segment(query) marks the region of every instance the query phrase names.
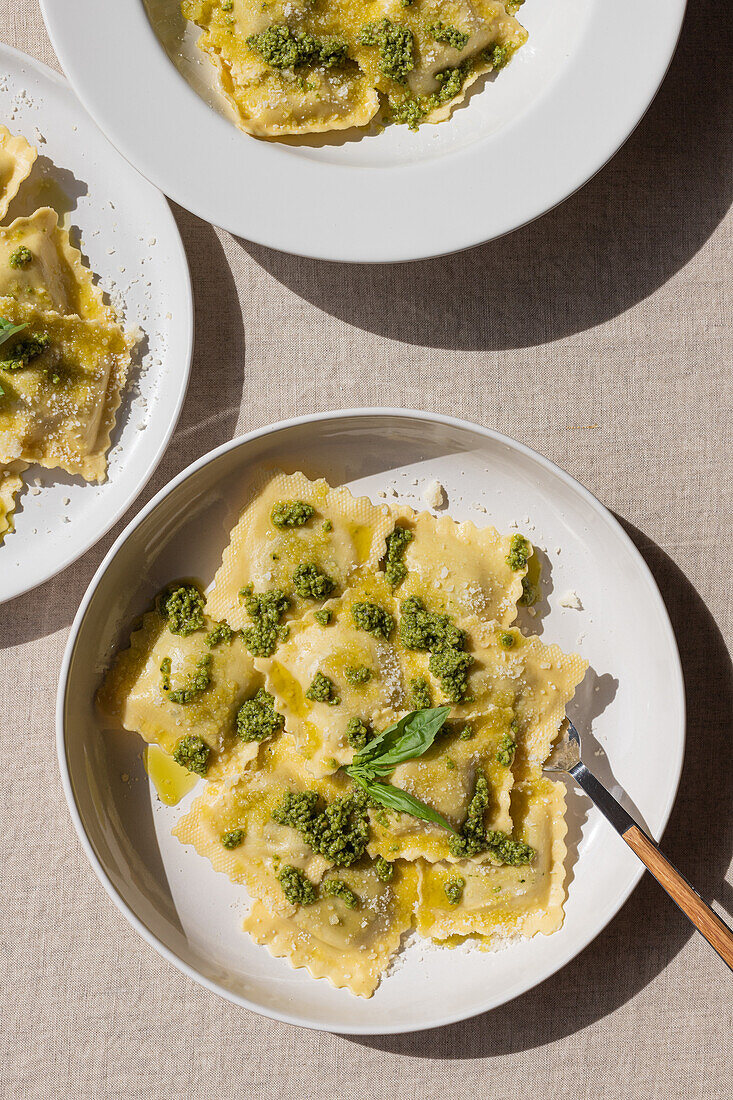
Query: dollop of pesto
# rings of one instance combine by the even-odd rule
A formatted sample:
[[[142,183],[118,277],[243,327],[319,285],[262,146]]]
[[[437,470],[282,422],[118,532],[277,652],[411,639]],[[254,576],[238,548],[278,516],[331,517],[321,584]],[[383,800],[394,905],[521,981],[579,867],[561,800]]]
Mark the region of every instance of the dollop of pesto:
[[[352,685],[362,685],[368,683],[372,676],[372,670],[363,664],[359,666],[350,666],[345,669],[345,677]]]
[[[274,526],[280,529],[296,528],[305,524],[315,515],[315,509],[310,503],[294,500],[285,500],[274,503],[271,513],[271,520]]]
[[[411,596],[401,604],[400,639],[405,648],[430,651],[428,666],[431,673],[439,680],[443,693],[448,701],[458,703],[466,700],[468,696],[468,674],[475,659],[464,650],[467,639],[466,632],[456,626],[448,615],[429,612],[419,597]]]
[[[317,891],[314,885],[305,877],[301,871],[291,865],[283,865],[277,877],[286,899],[292,905],[309,905],[315,902],[317,895]]]
[[[351,610],[352,618],[356,627],[378,638],[388,639],[395,627],[394,617],[387,611],[374,602],[362,601],[354,604]]]
[[[234,638],[234,632],[230,626],[225,622],[219,622],[207,633],[204,640],[207,647],[212,648],[222,644],[228,644]]]
[[[332,706],[339,705],[341,701],[337,693],[336,686],[333,681],[319,670],[315,675],[305,694],[307,698],[313,701],[323,702]]]
[[[414,537],[413,532],[407,528],[398,525],[386,538],[386,554],[384,560],[384,571],[387,582],[392,588],[396,588],[404,579],[407,574],[407,568],[404,563],[403,559],[407,547]]]
[[[466,80],[472,71],[471,61],[466,61],[459,65],[435,74],[435,79],[439,86],[438,90],[427,96],[414,96],[408,95],[401,98],[391,95],[389,97],[390,120],[398,124],[406,124],[410,130],[416,131],[423,120],[434,110],[453,99],[460,93]]]
[[[372,733],[371,727],[361,719],[357,717],[353,717],[347,722],[346,733],[346,737],[349,745],[356,749],[362,749],[368,742]]]
[[[474,730],[469,722],[458,732],[459,739],[464,741],[471,740],[474,735]]]
[[[313,617],[320,625],[324,627],[330,624],[332,617],[332,610],[324,608],[315,612]]]
[[[335,581],[324,572],[314,563],[303,563],[297,566],[293,576],[293,586],[297,594],[305,599],[326,600],[335,587]]]
[[[523,606],[532,606],[538,601],[540,594],[540,590],[538,585],[532,583],[527,574],[522,579],[522,594],[517,602]]]
[[[498,633],[498,640],[501,646],[507,649],[513,648],[516,642],[516,639],[514,634],[508,631],[503,631]]]
[[[223,847],[228,850],[233,850],[240,846],[243,842],[245,835],[244,829],[240,828],[236,828],[222,834],[220,839]]]
[[[449,838],[449,849],[451,854],[459,858],[470,858],[482,852],[487,852],[500,864],[520,866],[530,863],[536,854],[534,849],[524,842],[514,839],[502,831],[485,829],[484,821],[490,798],[488,781],[484,775],[478,775],[474,795],[469,805],[466,819],[459,833]]]
[[[421,710],[430,708],[432,705],[432,699],[430,686],[426,678],[422,677],[415,677],[410,679],[408,686],[410,694],[410,710]]]
[[[443,887],[445,895],[451,905],[456,905],[460,902],[466,882],[462,876],[457,875],[446,880]]]
[[[468,43],[470,35],[460,31],[456,26],[444,24],[442,21],[437,21],[428,27],[429,32],[437,42],[446,44],[459,51],[463,50]]]
[[[50,345],[50,337],[44,332],[27,339],[16,341],[12,348],[3,352],[3,357],[0,361],[0,369],[7,371],[13,371],[24,368],[33,360],[45,352]]]
[[[289,628],[279,622],[290,605],[290,600],[282,590],[276,589],[260,594],[255,594],[252,583],[241,590],[239,594],[247,612],[253,622],[253,626],[242,630],[242,637],[250,653],[256,657],[267,657],[272,655],[280,642],[288,637]]]
[[[158,611],[162,618],[166,620],[169,631],[174,635],[187,636],[204,627],[204,597],[198,588],[191,584],[174,584],[164,589],[158,599]]]
[[[211,751],[209,747],[200,737],[188,734],[179,740],[172,755],[174,760],[184,768],[201,776],[205,776],[208,768]]]
[[[316,791],[301,792],[287,792],[278,806],[273,810],[272,817],[276,823],[296,829],[313,850],[338,866],[350,866],[363,856],[369,839],[369,832],[367,808],[369,798],[361,791],[354,791],[346,797],[334,800],[323,808],[323,803]]]
[[[510,730],[504,733],[498,745],[496,756],[496,762],[505,767],[511,767],[516,752],[517,742],[514,735],[518,730],[518,724],[514,721],[510,725]]]
[[[497,43],[492,46],[486,48],[483,52],[483,56],[486,62],[491,64],[494,71],[498,71],[505,67],[514,52],[511,44],[501,45]],[[507,11],[511,10],[507,3]],[[514,11],[521,5],[517,4]]]
[[[347,908],[351,910],[357,909],[359,905],[359,899],[355,892],[344,882],[337,878],[328,878],[323,884],[323,893],[327,896],[336,897],[343,901]]]
[[[260,33],[248,36],[246,40],[248,46],[257,52],[268,65],[277,70],[294,69],[309,65],[330,69],[344,64],[348,57],[347,44],[334,38],[319,39],[307,32],[294,31],[285,23],[272,25]]]
[[[162,677],[162,691],[170,701],[182,705],[186,705],[192,702],[210,686],[212,658],[211,654],[203,654],[198,659],[194,669],[180,688],[173,689],[171,683],[171,657],[165,657],[161,663],[160,670]]]
[[[32,262],[33,258],[33,254],[30,249],[25,246],[20,246],[11,253],[8,261],[11,268],[18,269],[24,268]]]
[[[252,698],[244,702],[237,712],[235,723],[237,735],[243,742],[262,741],[272,736],[284,727],[285,717],[274,709],[275,697],[261,687]]]
[[[322,529],[325,533],[329,533],[333,531],[333,524],[330,519],[326,519],[322,524]]]
[[[407,75],[414,69],[414,35],[408,27],[393,22],[386,17],[379,21],[365,24],[360,33],[361,45],[378,47],[379,52],[379,70],[387,77],[402,85],[407,84]]]
[[[394,876],[394,864],[381,856],[377,856],[374,861],[374,868],[377,878],[381,881],[386,883],[391,882]]]
[[[532,547],[528,540],[521,534],[514,534],[511,539],[509,552],[505,559],[507,563],[512,570],[517,571],[524,569],[527,565],[532,552]]]

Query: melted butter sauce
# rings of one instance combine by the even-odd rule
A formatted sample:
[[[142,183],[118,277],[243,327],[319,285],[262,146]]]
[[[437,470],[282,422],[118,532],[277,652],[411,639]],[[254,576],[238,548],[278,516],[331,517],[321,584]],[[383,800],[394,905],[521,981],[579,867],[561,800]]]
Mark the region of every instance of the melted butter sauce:
[[[166,805],[171,806],[175,805],[194,787],[198,780],[197,776],[180,765],[157,745],[152,744],[147,747],[144,757],[144,765],[160,799]]]

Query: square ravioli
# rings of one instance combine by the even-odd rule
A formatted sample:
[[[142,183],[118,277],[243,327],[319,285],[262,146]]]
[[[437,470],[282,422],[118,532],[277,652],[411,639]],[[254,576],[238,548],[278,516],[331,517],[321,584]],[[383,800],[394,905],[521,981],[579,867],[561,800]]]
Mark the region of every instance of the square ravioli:
[[[59,225],[57,212],[47,207],[38,209],[30,216],[15,219],[8,227],[0,227],[0,297],[9,297],[36,307],[55,311],[61,314],[75,314],[85,319],[111,321],[115,319],[111,310],[105,306],[100,289],[94,283],[91,271],[83,264],[81,253],[71,245],[68,231]]]
[[[244,766],[257,755],[258,740],[243,740],[238,734],[237,716],[244,702],[255,698],[263,681],[240,638],[235,635],[214,645],[206,644],[217,624],[204,618],[201,627],[187,635],[173,634],[158,609],[144,614],[141,627],[131,635],[129,647],[118,653],[98,692],[97,701],[102,712],[119,721],[123,728],[136,732],[147,742],[157,744],[173,755],[184,738],[199,738],[205,747],[199,746],[199,773],[211,778],[221,775],[232,756],[236,756],[239,766]]]
[[[7,297],[0,299],[0,317],[7,322],[24,328],[0,347],[0,464],[18,459],[77,474],[89,481],[102,481],[106,473],[106,454],[130,360],[130,344],[118,326],[42,310]]]
[[[310,481],[301,473],[278,473],[256,486],[231,536],[207,599],[208,613],[238,629],[252,627],[251,616],[241,594],[250,585],[255,595],[280,590],[288,597],[287,619],[340,594],[359,573],[375,570],[384,554],[386,536],[392,525],[386,508],[377,508],[366,498],[355,499],[345,487],[333,489],[324,480]]]
[[[20,135],[13,136],[5,125],[0,125],[0,220],[5,218],[10,203],[17,193],[22,182],[28,177],[37,158],[37,150]]]
[[[267,5],[248,0],[182,0],[183,15],[203,29],[198,45],[208,54],[219,73],[222,89],[235,113],[238,126],[256,136],[284,136],[345,129],[366,124],[378,112],[378,94],[352,54],[348,54],[339,9],[347,5],[314,5],[307,0],[272,0]]]

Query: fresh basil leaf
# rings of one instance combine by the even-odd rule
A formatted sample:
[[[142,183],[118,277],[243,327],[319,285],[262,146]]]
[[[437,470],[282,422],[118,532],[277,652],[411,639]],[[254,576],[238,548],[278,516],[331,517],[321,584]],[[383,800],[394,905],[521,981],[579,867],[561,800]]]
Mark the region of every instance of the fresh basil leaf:
[[[410,712],[371,741],[355,755],[353,762],[356,766],[367,765],[378,774],[389,774],[398,764],[422,755],[431,747],[437,734],[444,724],[450,712],[450,707],[444,706]]]
[[[392,810],[405,813],[417,818],[437,825],[453,833],[457,832],[442,815],[407,792],[390,784],[378,782],[372,782],[360,776],[354,775],[347,767],[347,771],[358,784],[363,787],[374,801]]]
[[[0,316],[0,346],[16,334],[28,328],[28,324],[24,323],[19,325],[15,325],[10,321]]]

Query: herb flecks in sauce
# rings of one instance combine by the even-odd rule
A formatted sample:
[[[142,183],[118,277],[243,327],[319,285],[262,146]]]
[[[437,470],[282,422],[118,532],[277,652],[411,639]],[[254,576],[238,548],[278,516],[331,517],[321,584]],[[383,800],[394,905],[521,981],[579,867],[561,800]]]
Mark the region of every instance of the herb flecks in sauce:
[[[253,697],[245,701],[239,709],[236,716],[236,734],[243,742],[262,741],[272,736],[283,728],[285,721],[284,716],[275,710],[274,705],[275,701],[274,696],[261,687]]]

